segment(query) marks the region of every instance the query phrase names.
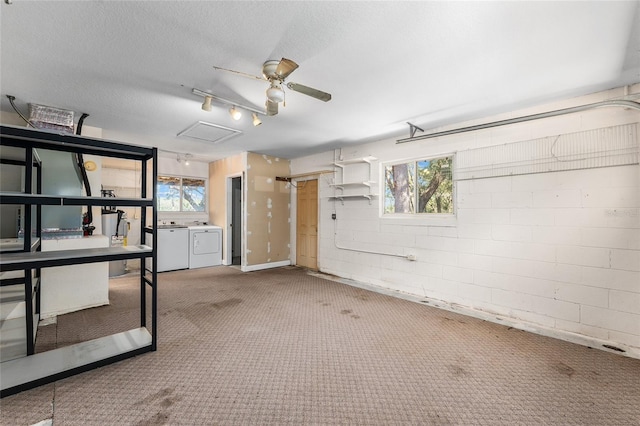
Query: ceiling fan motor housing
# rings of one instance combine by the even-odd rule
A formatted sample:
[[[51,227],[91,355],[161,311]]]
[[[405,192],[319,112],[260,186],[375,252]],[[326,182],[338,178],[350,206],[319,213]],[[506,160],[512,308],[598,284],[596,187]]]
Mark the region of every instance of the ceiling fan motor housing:
[[[280,62],[281,61],[275,60],[268,60],[270,61],[266,61],[263,65],[263,70],[262,68],[263,75],[267,80],[271,81],[274,79],[278,79],[278,77],[276,73],[276,70]]]

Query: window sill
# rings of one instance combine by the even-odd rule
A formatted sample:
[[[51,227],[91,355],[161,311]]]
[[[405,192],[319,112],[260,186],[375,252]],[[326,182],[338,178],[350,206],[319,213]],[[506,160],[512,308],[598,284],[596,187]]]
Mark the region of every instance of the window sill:
[[[453,214],[432,215],[430,214],[384,214],[379,217],[387,224],[409,225],[414,226],[446,227],[453,227],[457,226],[457,217]]]

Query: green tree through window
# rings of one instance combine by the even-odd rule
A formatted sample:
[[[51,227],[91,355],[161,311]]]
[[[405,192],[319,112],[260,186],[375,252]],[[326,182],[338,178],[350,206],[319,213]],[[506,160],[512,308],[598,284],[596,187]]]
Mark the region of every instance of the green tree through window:
[[[202,212],[206,211],[206,183],[204,179],[168,176],[158,176],[157,181],[157,190],[158,210],[168,212]]]
[[[453,180],[452,176],[453,156],[442,157],[415,161],[385,166],[385,197],[384,214],[400,213],[405,214],[423,213],[442,214],[452,214],[454,205],[453,198]]]

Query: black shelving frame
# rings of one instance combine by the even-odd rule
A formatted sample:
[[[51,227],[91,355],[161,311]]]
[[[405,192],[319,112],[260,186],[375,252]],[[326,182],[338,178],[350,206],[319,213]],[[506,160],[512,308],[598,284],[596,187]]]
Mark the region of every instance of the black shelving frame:
[[[34,315],[40,315],[40,268],[33,268],[35,273],[24,276],[0,280],[0,286],[23,285],[25,290],[25,324],[27,351],[27,355],[34,355],[35,349]],[[35,170],[36,193],[42,193],[42,163],[33,150],[28,150],[24,148],[24,159],[0,158],[0,164],[12,165],[24,167],[25,173],[24,193],[33,193],[34,168]],[[27,252],[40,251],[41,221],[41,205],[37,204],[36,209],[36,224],[35,235],[29,234],[24,236],[23,249],[15,251]],[[25,206],[20,210],[24,222],[32,224],[32,208]],[[9,201],[5,204],[22,204],[17,200]]]
[[[0,363],[4,377],[13,369],[28,368],[30,360],[38,358],[39,354],[34,354],[34,296],[36,315],[40,308],[40,289],[39,278],[41,268],[130,259],[140,259],[140,329],[130,330],[138,336],[146,330],[151,337],[142,339],[143,343],[89,362],[82,361],[61,371],[46,371],[6,384],[1,382],[0,398],[143,353],[157,350],[157,230],[156,188],[157,178],[157,148],[144,147],[62,133],[9,126],[0,126],[0,147],[15,147],[24,149],[25,160],[0,159],[0,164],[25,165],[25,183],[23,192],[0,192],[0,204],[24,205],[24,243],[21,250],[3,251],[0,256],[0,272],[22,270],[25,277],[2,280],[1,285],[23,284],[25,288],[27,347],[27,357]],[[41,225],[41,205],[79,206],[108,206],[141,207],[141,233],[139,246],[115,247],[96,249],[44,252],[40,251]],[[110,198],[54,195],[42,194],[42,169],[47,167],[35,156],[36,148],[140,161],[141,165],[141,198]],[[151,328],[147,326],[147,289],[151,292]],[[32,206],[36,207],[36,230],[32,229]],[[148,179],[149,162],[152,168],[152,183]],[[152,236],[152,246],[147,245],[147,234]],[[151,269],[146,264],[146,259],[151,259]],[[32,277],[37,279],[34,291]],[[31,369],[38,370],[40,366],[34,365]],[[34,191],[34,167],[36,171]],[[152,187],[150,195],[147,187]]]

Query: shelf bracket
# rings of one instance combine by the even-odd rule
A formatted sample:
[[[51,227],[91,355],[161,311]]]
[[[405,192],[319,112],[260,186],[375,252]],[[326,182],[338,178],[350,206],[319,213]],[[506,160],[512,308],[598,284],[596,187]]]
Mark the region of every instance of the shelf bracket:
[[[425,131],[421,128],[409,122],[406,123],[410,126],[410,138],[413,138],[415,135],[416,131],[420,130],[419,131],[423,132]]]

